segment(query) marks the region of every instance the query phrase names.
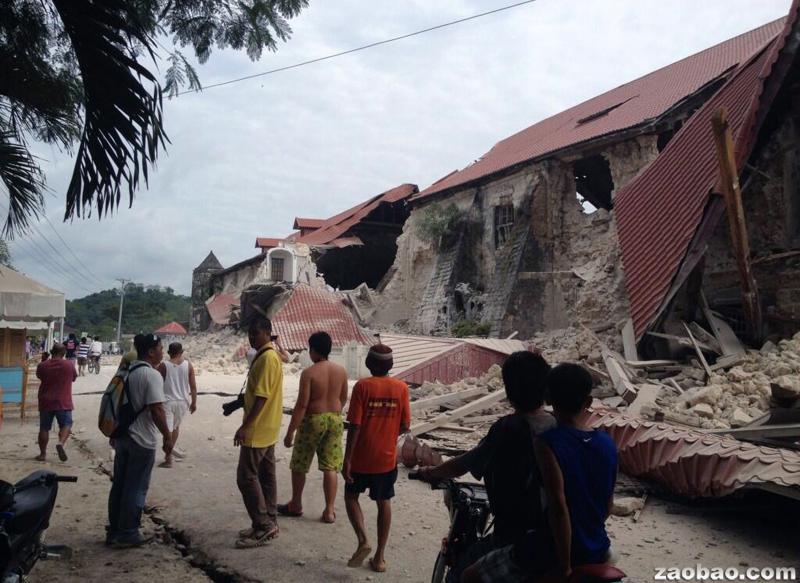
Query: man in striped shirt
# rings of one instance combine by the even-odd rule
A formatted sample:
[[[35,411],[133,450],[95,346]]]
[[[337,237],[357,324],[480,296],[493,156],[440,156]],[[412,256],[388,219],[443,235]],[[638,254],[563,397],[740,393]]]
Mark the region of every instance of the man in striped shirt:
[[[76,352],[78,368],[78,372],[80,376],[85,376],[85,372],[90,345],[86,337],[82,337],[80,343],[76,348]]]

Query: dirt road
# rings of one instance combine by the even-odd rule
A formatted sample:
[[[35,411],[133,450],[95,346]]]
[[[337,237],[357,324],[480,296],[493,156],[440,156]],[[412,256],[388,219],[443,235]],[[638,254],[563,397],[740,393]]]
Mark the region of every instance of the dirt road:
[[[47,540],[72,546],[76,555],[67,562],[40,563],[31,580],[88,581],[122,580],[135,582],[216,580],[223,581],[427,581],[440,541],[447,529],[447,515],[439,493],[420,483],[409,481],[405,470],[401,470],[394,506],[394,521],[387,558],[390,570],[384,574],[345,567],[356,541],[347,520],[340,494],[337,505],[338,521],[333,525],[321,524],[321,475],[313,469],[309,476],[303,518],[280,520],[281,536],[268,547],[244,551],[233,549],[236,531],[249,525],[234,478],[238,452],[231,441],[241,417],[222,417],[219,405],[230,397],[202,393],[197,413],[185,421],[179,445],[189,456],[172,469],[155,468],[147,506],[156,509],[147,516],[146,529],[160,536],[164,541],[131,551],[112,551],[102,545],[109,480],[104,470],[110,467],[110,449],[95,426],[99,395],[113,371],[109,366],[98,376],[80,378],[75,385],[75,438],[69,445],[70,460],[62,465],[53,454],[46,464],[35,463],[37,422],[6,419],[0,441],[0,478],[13,481],[42,466],[79,476],[79,483],[62,485]],[[706,565],[727,567],[747,563],[753,566],[777,566],[797,564],[800,536],[790,529],[781,530],[766,520],[757,521],[727,507],[688,505],[651,498],[640,521],[611,517],[609,528],[623,568],[633,580],[652,580],[655,567]],[[243,377],[198,376],[201,391],[237,393]],[[277,449],[280,500],[285,501],[290,494],[289,453],[280,443]],[[297,378],[288,377],[285,404],[291,407],[296,393]],[[374,532],[375,509],[366,503],[367,520]]]

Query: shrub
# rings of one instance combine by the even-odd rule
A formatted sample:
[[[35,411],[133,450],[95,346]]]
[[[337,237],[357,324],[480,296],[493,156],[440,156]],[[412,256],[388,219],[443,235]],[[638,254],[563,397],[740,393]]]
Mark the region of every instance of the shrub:
[[[472,336],[487,336],[490,332],[491,328],[488,324],[482,323],[476,320],[469,320],[463,319],[454,324],[451,329],[451,334],[455,337],[460,338]]]
[[[446,247],[454,242],[454,236],[458,231],[460,225],[463,219],[463,213],[454,203],[444,206],[438,203],[434,203],[424,210],[421,218],[418,224],[418,235],[424,240],[430,243]]]

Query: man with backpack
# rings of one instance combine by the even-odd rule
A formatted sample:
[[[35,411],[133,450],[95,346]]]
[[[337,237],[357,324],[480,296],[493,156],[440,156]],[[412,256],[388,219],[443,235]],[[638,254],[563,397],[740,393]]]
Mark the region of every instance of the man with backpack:
[[[111,436],[116,453],[114,463],[113,482],[109,497],[109,525],[105,543],[118,548],[127,548],[140,546],[148,542],[140,532],[141,515],[144,507],[158,444],[158,433],[162,434],[162,449],[168,456],[173,448],[172,439],[163,405],[165,400],[162,376],[154,369],[162,362],[163,348],[160,338],[153,334],[140,334],[135,337],[134,342],[138,359],[131,364],[124,381],[124,393],[117,418],[118,423]]]
[[[469,472],[477,479],[484,479],[492,512],[495,518],[494,533],[466,552],[456,570],[455,577],[465,568],[490,551],[513,544],[525,537],[528,531],[542,528],[544,517],[540,496],[542,483],[535,457],[533,443],[534,437],[556,426],[555,418],[543,410],[546,377],[551,368],[541,355],[522,350],[509,356],[501,369],[507,397],[515,412],[496,421],[482,441],[469,452],[453,458],[436,467],[428,467],[420,469],[420,478],[429,481],[458,477]]]

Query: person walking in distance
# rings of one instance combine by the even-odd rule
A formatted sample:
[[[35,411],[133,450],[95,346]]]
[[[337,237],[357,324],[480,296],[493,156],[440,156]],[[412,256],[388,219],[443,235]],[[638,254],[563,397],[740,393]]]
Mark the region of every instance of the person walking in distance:
[[[67,360],[73,361],[73,366],[76,359],[76,351],[78,346],[78,342],[75,333],[70,333],[64,345],[66,350],[65,356]]]
[[[325,332],[316,332],[308,339],[309,355],[314,364],[301,373],[298,395],[284,442],[287,448],[294,447],[290,465],[292,473],[292,499],[286,504],[278,505],[278,512],[284,516],[302,516],[302,496],[308,471],[316,452],[319,470],[323,472],[323,487],[325,499],[325,509],[321,518],[322,522],[331,524],[335,522],[335,505],[338,472],[342,470],[343,456],[342,438],[343,434],[342,409],[347,400],[348,387],[346,370],[341,366],[327,360],[332,348],[332,338]]]
[[[272,326],[270,320],[262,316],[258,316],[251,321],[248,331],[249,342],[257,352],[249,369],[244,396],[244,420],[234,436],[234,446],[241,446],[237,472],[237,483],[251,521],[251,528],[240,531],[235,546],[239,548],[251,548],[265,545],[279,534],[277,519],[277,492],[274,444],[278,441],[282,415],[283,389],[283,370],[281,360],[271,344]]]
[[[184,358],[182,344],[176,342],[169,344],[168,351],[169,359],[159,364],[157,368],[164,380],[165,408],[168,424],[172,433],[173,448],[159,467],[172,468],[173,458],[180,459],[184,458],[185,454],[176,448],[181,423],[188,412],[192,414],[196,411],[197,391],[194,368],[190,362]]]
[[[78,370],[79,376],[85,376],[85,372],[87,363],[87,360],[90,348],[90,343],[88,342],[86,337],[82,337],[76,351]]]
[[[74,364],[70,361],[65,359],[66,348],[63,344],[55,343],[51,351],[52,358],[43,361],[37,366],[36,375],[41,381],[38,396],[40,423],[38,442],[40,453],[35,459],[39,461],[45,461],[48,442],[54,418],[57,420],[59,429],[58,442],[56,449],[60,461],[67,461],[68,457],[64,446],[70,435],[73,422],[72,417],[73,404],[72,397],[72,383],[77,379],[77,374]]]
[[[140,533],[141,516],[145,503],[155,458],[155,451],[158,446],[158,433],[162,435],[162,449],[168,456],[172,449],[172,435],[167,422],[164,407],[165,400],[162,377],[155,369],[163,358],[163,348],[160,338],[153,334],[140,334],[135,337],[134,344],[138,358],[130,365],[127,380],[127,392],[135,417],[132,423],[113,439],[115,451],[113,477],[108,503],[109,521],[106,543],[120,549],[140,546],[150,541]]]
[[[359,495],[369,489],[369,497],[376,502],[378,511],[377,527],[378,543],[374,556],[370,560],[370,567],[377,572],[386,571],[385,551],[391,524],[391,499],[394,495],[394,486],[397,476],[396,443],[400,434],[408,431],[410,424],[409,388],[403,381],[387,376],[393,365],[392,349],[385,345],[379,344],[371,347],[366,360],[366,366],[373,376],[361,380],[354,386],[348,413],[349,428],[342,474],[345,481],[345,499],[347,514],[358,540],[358,546],[348,563],[349,567],[359,567],[372,550],[368,542]]]

